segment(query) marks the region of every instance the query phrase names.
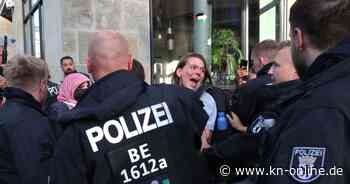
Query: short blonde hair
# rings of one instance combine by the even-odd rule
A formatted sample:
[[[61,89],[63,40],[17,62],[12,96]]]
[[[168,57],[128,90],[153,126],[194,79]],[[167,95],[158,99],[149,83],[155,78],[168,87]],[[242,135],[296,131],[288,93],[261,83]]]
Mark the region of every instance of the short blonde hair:
[[[5,65],[4,70],[4,75],[8,82],[8,86],[13,87],[15,87],[26,90],[33,90],[38,83],[43,80],[48,80],[49,72],[47,63],[43,60],[32,56],[18,55],[13,58],[9,60],[8,64]]]
[[[254,55],[258,58],[261,57],[265,57],[269,59],[269,61],[272,61],[275,56],[280,49],[280,46],[278,42],[274,40],[268,39],[266,40],[264,40],[256,44],[252,51],[252,55]]]

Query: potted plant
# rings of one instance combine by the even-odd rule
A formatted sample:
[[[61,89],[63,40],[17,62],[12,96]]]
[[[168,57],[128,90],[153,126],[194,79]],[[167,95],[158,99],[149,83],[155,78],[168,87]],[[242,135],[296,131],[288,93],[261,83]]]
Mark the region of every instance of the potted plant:
[[[235,35],[234,31],[230,29],[226,29],[222,28],[222,29],[213,29],[212,56],[212,63],[211,69],[213,77],[220,83],[225,82],[222,84],[233,84],[235,79],[236,73],[239,63],[242,58],[242,53],[239,47],[239,43],[237,38]]]

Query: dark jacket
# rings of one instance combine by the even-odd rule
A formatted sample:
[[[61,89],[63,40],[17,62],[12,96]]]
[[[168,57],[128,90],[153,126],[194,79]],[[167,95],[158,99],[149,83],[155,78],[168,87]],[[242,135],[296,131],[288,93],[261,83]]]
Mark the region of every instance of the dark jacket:
[[[58,84],[51,81],[48,81],[48,86],[47,91],[48,89],[48,94],[47,99],[44,105],[44,109],[47,110],[51,105],[52,104],[56,102],[57,100],[57,96],[59,93],[59,86]]]
[[[259,74],[256,79],[250,80],[244,85],[236,90],[233,94],[231,100],[231,106],[230,110],[236,113],[240,118],[242,122],[249,123],[253,121],[257,114],[257,113],[261,112],[261,108],[260,110],[258,106],[260,105],[257,101],[257,95],[259,95],[259,90],[263,88],[267,85],[271,84],[271,76],[267,73],[270,67],[271,67],[271,63],[263,67],[259,72]],[[266,99],[267,102],[270,99]]]
[[[150,183],[155,180],[159,183],[189,184],[196,183],[208,183],[208,177],[206,162],[200,157],[198,149],[195,145],[201,134],[208,116],[189,91],[173,86],[166,85],[150,86],[126,71],[117,71],[105,77],[94,84],[72,112],[76,121],[67,129],[59,140],[55,152],[55,162],[56,166],[54,182],[60,184],[78,183],[82,184],[87,183],[105,184],[110,183]]]
[[[4,90],[2,89],[0,89],[0,107],[1,109],[4,98]]]
[[[268,73],[273,64],[274,63],[269,63],[265,65],[257,72],[257,78],[261,78],[269,75],[268,74]]]
[[[270,168],[281,168],[285,171],[277,176],[261,176],[258,182],[263,184],[282,183],[286,184],[300,182],[304,183],[308,182],[320,184],[346,184],[350,182],[350,164],[348,156],[350,152],[350,141],[349,137],[350,127],[350,98],[349,94],[350,88],[350,39],[347,39],[334,48],[327,51],[318,57],[308,70],[301,86],[297,89],[289,93],[284,102],[288,107],[277,121],[277,125],[268,131],[267,138],[264,145],[265,149],[262,163],[268,172]],[[324,174],[314,172],[294,174],[286,171],[294,171],[297,169],[304,171],[312,165],[316,170],[322,168],[325,170]],[[342,175],[333,176],[329,169],[334,168],[342,170]]]
[[[52,156],[54,143],[54,138],[47,118],[41,110],[41,105],[29,94],[17,88],[6,88],[6,104],[0,110],[0,183],[7,183],[12,184],[23,183],[48,183],[49,177],[49,158]]]
[[[217,159],[222,160],[230,161],[231,164],[236,167],[239,166],[247,166],[248,164],[258,162],[259,154],[258,150],[261,139],[261,135],[254,135],[249,133],[247,134],[235,134],[228,137],[227,136],[225,140],[211,148],[213,150],[207,150],[206,154],[212,161]],[[281,110],[280,104],[280,99],[287,95],[289,91],[294,89],[302,83],[298,80],[294,80],[274,85],[266,86],[259,89],[255,96],[252,96],[259,106],[258,110],[257,115],[261,115],[263,116],[268,113],[274,113],[276,119]]]
[[[64,130],[68,125],[69,122],[65,121],[63,116],[69,112],[67,111],[70,111],[69,107],[63,102],[62,102],[57,101],[50,105],[50,106],[46,111],[51,122],[55,133],[55,137],[58,138],[61,136]]]
[[[253,112],[252,113],[253,117],[249,118],[251,119],[255,119],[257,114],[261,114],[261,112],[275,112],[279,113],[282,110],[279,104],[280,103],[280,99],[287,95],[291,91],[295,89],[301,84],[301,80],[293,80],[291,81],[283,82],[278,84],[270,85],[266,85],[256,90],[256,92],[251,97],[251,101],[254,101],[255,107]]]

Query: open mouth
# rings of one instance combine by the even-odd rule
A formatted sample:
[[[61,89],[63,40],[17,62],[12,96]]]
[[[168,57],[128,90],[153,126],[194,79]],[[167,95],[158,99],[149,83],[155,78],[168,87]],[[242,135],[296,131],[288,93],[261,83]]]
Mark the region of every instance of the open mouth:
[[[189,80],[195,83],[199,82],[198,81],[197,79],[192,79],[194,78],[191,79]]]
[[[190,78],[192,88],[196,88],[199,87],[200,84],[199,84],[201,80],[198,78]]]
[[[189,80],[196,84],[200,81],[198,80],[200,79],[192,78]]]

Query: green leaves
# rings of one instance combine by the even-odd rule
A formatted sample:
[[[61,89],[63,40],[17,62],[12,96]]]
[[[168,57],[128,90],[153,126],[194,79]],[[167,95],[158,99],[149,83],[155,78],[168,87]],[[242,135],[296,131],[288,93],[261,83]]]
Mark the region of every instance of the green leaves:
[[[234,33],[231,29],[214,29],[213,34],[213,48],[221,47],[222,49],[223,47],[230,48],[239,48],[239,46],[238,37],[237,39]]]
[[[228,80],[233,80],[235,79],[236,71],[239,65],[239,63],[242,58],[242,53],[239,47],[239,38],[236,37],[233,30],[229,29],[216,29],[214,28],[213,32],[213,36],[212,41],[213,39],[212,48],[212,70],[215,72],[222,73],[226,73],[228,76]]]

